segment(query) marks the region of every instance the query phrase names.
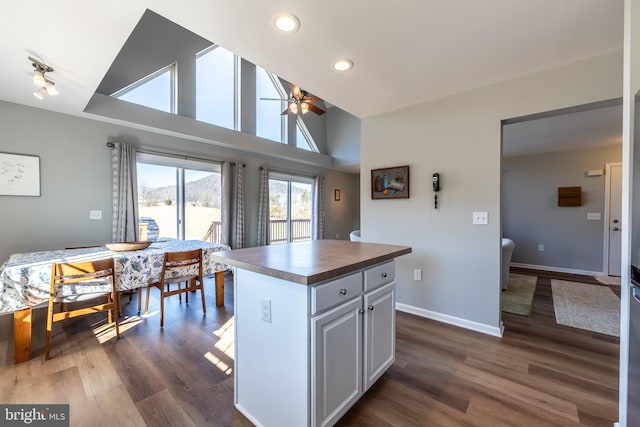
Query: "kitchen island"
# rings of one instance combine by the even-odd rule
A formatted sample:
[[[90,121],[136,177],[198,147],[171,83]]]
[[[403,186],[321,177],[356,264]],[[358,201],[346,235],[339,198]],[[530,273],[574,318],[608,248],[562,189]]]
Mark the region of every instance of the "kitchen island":
[[[257,426],[272,427],[333,425],[395,361],[395,258],[411,252],[411,248],[406,246],[332,240],[317,240],[289,244],[265,246],[215,253],[220,262],[234,267],[235,386],[234,395],[235,407]]]

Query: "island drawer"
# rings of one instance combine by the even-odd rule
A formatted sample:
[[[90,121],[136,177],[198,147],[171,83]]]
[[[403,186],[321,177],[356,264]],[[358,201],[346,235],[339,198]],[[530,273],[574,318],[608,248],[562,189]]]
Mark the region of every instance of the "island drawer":
[[[389,283],[394,280],[395,276],[395,263],[391,261],[369,269],[364,272],[364,288],[365,292],[372,290],[384,284]]]
[[[362,277],[361,273],[357,273],[340,278],[328,283],[312,287],[311,292],[311,314],[315,314],[319,312],[347,301],[362,294]]]

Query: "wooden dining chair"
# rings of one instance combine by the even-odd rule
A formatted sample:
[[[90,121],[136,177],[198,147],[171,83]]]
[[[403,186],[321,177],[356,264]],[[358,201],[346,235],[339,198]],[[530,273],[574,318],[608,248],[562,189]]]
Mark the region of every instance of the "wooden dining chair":
[[[134,289],[132,290],[120,291],[119,294],[119,313],[123,313],[122,301],[122,297],[121,299],[122,294],[126,292],[129,296],[129,302],[133,301],[132,300],[133,293],[139,290],[140,289]],[[66,250],[87,249],[104,247],[104,245],[91,245],[89,246],[81,246],[65,247],[65,251]],[[138,312],[140,312],[140,304],[138,304]],[[140,300],[140,295],[139,298]]]
[[[202,260],[203,256],[202,249],[177,252],[168,252],[164,254],[164,261],[162,271],[159,282],[152,283],[147,286],[145,309],[145,314],[148,313],[149,300],[151,286],[160,289],[160,326],[163,327],[164,319],[164,298],[177,294],[180,295],[184,293],[186,302],[188,305],[188,296],[190,291],[201,290],[203,312],[206,313],[206,305],[202,272],[203,271]],[[177,289],[171,290],[170,284],[177,284]],[[180,286],[185,282],[185,287]]]
[[[115,322],[116,337],[119,338],[118,306],[119,302],[119,295],[115,289],[114,262],[112,258],[93,261],[58,263],[52,265],[48,306],[45,357],[47,361],[50,357],[50,350],[51,334],[54,322],[64,321],[68,319],[101,311],[108,311],[108,319],[109,323]],[[68,309],[70,303],[91,301],[96,300],[93,306],[74,309]],[[61,310],[55,313],[55,308],[59,303]],[[106,296],[106,303],[98,300]]]

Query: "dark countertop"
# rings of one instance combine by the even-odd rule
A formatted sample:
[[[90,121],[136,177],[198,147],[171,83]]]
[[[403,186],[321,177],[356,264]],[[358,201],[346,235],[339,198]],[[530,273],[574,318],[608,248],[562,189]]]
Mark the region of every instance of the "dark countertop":
[[[287,244],[272,245],[218,252],[212,254],[221,262],[235,267],[305,285],[311,285],[390,260],[402,255],[411,253],[411,247],[394,245],[338,240],[314,240]]]

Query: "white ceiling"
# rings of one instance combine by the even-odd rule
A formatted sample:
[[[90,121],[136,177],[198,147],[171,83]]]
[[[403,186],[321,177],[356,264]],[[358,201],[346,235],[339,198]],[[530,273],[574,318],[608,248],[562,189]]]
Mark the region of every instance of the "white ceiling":
[[[542,117],[529,120],[516,121],[503,127],[503,156],[509,157],[551,152],[564,151],[622,145],[622,105],[621,100],[614,105],[596,106],[592,108],[575,108]]]
[[[623,0],[405,0],[397,2],[362,0],[320,1],[190,0],[110,1],[62,0],[55,2],[6,0],[0,18],[0,99],[61,112],[80,115],[127,38],[147,7],[169,19],[304,88],[357,117],[363,118],[622,48]],[[30,94],[34,91],[28,54],[39,57],[56,69],[51,75],[61,93],[40,102]],[[279,34],[271,26],[272,15],[287,10],[299,16],[301,29],[295,34]],[[332,71],[331,62],[341,56],[355,61],[355,68],[346,74]]]

